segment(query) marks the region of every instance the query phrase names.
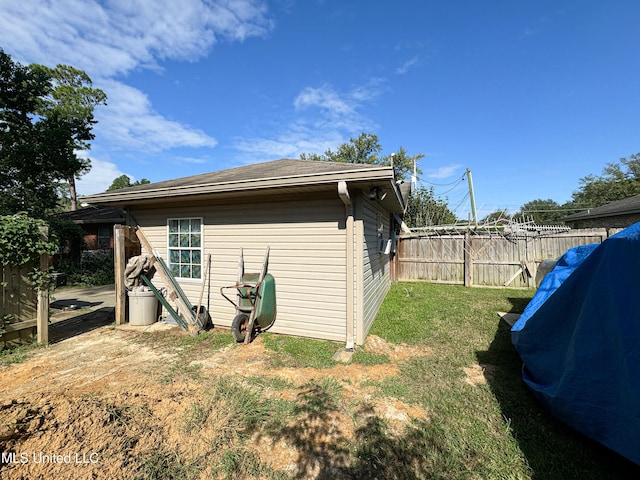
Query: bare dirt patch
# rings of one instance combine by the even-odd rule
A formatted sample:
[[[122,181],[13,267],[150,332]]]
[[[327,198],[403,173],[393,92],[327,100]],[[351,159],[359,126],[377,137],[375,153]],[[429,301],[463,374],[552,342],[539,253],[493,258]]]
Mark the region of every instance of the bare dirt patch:
[[[468,367],[464,367],[463,370],[466,375],[465,380],[468,383],[475,386],[485,384],[490,380],[494,372],[496,367],[492,365],[488,364],[475,364]]]
[[[381,396],[368,382],[379,381],[396,374],[403,359],[431,352],[406,346],[389,344],[378,337],[371,336],[364,348],[373,353],[384,353],[391,359],[391,363],[376,365],[339,365],[329,368],[266,368],[270,352],[259,338],[248,346],[231,345],[208,352],[182,363],[180,347],[157,347],[139,342],[140,332],[103,327],[38,351],[26,362],[0,369],[0,450],[3,454],[0,476],[5,479],[60,478],[153,478],[146,469],[155,465],[162,471],[183,472],[183,478],[223,478],[215,469],[216,462],[228,461],[228,445],[241,445],[238,462],[254,457],[260,464],[297,478],[316,478],[324,458],[331,454],[331,461],[337,464],[334,478],[341,478],[340,467],[347,465],[349,446],[360,427],[373,417],[383,419],[399,434],[415,419],[426,419],[428,414],[418,406],[406,404],[395,398]],[[281,431],[254,430],[248,442],[239,443],[234,427],[238,422],[227,407],[234,398],[211,400],[211,381],[226,377],[237,380],[256,376],[285,383],[288,387],[261,390],[259,394],[295,405],[289,419],[284,421]],[[329,397],[314,411],[313,383],[318,384],[328,378],[335,387],[335,397]],[[205,465],[194,473],[188,465]],[[252,478],[271,478],[258,472]],[[211,459],[216,452],[223,452],[220,458]],[[197,375],[183,374],[195,370]]]

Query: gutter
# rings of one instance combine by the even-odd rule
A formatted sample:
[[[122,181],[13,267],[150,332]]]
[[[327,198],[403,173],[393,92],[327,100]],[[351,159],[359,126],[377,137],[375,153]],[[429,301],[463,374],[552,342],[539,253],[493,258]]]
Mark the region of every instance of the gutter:
[[[250,179],[182,185],[153,186],[140,188],[134,187],[128,191],[115,191],[100,193],[83,197],[84,201],[96,205],[149,199],[168,198],[179,196],[194,195],[253,190],[264,188],[274,188],[304,186],[328,184],[348,178],[349,181],[380,181],[390,179],[390,168],[385,166],[377,168],[357,169],[338,172],[328,172],[300,175],[293,175],[282,177],[274,177],[258,179]]]
[[[354,307],[354,297],[355,293],[354,276],[354,223],[353,204],[348,191],[347,183],[341,180],[338,184],[338,195],[345,205],[346,225],[346,291],[346,341],[345,350],[349,351],[353,351],[355,347],[354,332],[355,328]]]

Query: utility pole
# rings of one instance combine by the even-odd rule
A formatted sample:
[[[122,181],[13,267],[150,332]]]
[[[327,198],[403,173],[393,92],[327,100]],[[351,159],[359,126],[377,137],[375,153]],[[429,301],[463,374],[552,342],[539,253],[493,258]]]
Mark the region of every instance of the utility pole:
[[[411,176],[411,189],[413,192],[417,192],[417,168],[416,161],[414,158],[413,171],[413,172]]]
[[[474,192],[473,185],[472,176],[471,172],[469,168],[467,168],[466,173],[468,181],[469,190],[471,206],[473,219],[475,227],[478,227],[478,222],[476,208]]]

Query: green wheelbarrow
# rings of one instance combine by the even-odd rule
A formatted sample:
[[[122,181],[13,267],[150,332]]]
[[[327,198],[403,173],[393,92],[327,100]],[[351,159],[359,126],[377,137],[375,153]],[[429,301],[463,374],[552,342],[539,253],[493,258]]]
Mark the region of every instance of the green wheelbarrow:
[[[234,340],[239,343],[250,343],[255,334],[266,330],[273,325],[276,315],[276,304],[275,281],[272,275],[267,273],[270,247],[267,247],[261,273],[245,273],[243,252],[241,248],[238,269],[238,281],[233,285],[220,288],[220,294],[236,308],[236,315],[232,322],[231,329]],[[230,298],[229,290],[235,290],[237,294],[237,301]]]

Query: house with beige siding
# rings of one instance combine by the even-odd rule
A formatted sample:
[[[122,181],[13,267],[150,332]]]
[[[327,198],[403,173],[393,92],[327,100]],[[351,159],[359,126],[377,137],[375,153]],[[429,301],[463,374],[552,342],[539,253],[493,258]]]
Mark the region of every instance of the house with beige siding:
[[[274,161],[101,193],[84,199],[91,204],[116,206],[126,209],[127,225],[138,226],[158,253],[162,256],[192,303],[196,304],[204,281],[206,286],[205,303],[215,325],[229,327],[234,317],[234,308],[219,293],[221,287],[235,284],[240,250],[244,251],[246,272],[260,272],[266,247],[270,247],[269,270],[276,280],[277,316],[271,332],[345,342],[347,348],[363,343],[375,319],[381,304],[390,287],[390,257],[394,251],[396,233],[406,204],[391,167],[386,166],[283,159]],[[204,259],[211,254],[211,269],[205,273]]]

